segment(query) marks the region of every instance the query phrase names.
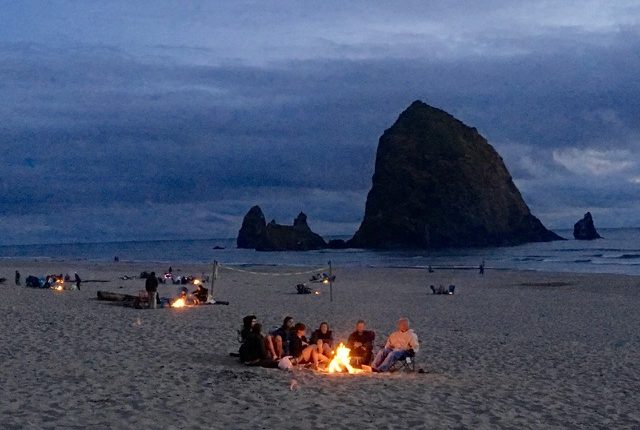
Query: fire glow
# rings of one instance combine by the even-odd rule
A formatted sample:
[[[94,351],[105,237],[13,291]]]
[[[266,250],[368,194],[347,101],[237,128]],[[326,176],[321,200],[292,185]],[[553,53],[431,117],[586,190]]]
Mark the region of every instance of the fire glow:
[[[186,301],[183,297],[176,299],[171,305],[172,308],[182,308],[186,306]]]
[[[55,284],[51,287],[53,290],[60,291],[64,290],[64,281],[60,280],[57,280]]]
[[[343,345],[341,342],[337,349],[333,358],[329,364],[327,368],[327,373],[338,373],[347,372],[350,374],[361,373],[363,370],[353,368],[350,363],[350,349]]]

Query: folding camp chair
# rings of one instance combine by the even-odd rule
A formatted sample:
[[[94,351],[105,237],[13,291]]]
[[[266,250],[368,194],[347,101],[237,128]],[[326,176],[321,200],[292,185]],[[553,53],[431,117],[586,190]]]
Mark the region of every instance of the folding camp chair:
[[[397,361],[388,369],[392,372],[399,371],[405,371],[410,372],[408,371],[414,372],[415,370],[416,359],[415,358],[415,352],[411,351],[405,357],[405,358]]]

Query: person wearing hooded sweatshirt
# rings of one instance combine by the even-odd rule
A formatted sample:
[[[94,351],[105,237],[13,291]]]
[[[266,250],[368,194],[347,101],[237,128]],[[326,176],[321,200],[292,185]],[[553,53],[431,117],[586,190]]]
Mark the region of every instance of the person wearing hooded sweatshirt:
[[[419,346],[418,338],[415,332],[409,326],[409,320],[406,318],[400,318],[397,323],[397,330],[390,335],[386,342],[384,349],[380,350],[373,361],[372,368],[378,372],[386,372],[398,361],[413,356],[418,352]]]

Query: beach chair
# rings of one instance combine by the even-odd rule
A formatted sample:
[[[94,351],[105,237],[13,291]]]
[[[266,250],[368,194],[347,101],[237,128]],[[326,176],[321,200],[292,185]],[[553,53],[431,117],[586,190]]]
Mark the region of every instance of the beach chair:
[[[411,372],[415,372],[416,366],[415,352],[412,351],[411,353],[407,355],[404,359],[396,361],[389,369],[391,372],[402,371]]]

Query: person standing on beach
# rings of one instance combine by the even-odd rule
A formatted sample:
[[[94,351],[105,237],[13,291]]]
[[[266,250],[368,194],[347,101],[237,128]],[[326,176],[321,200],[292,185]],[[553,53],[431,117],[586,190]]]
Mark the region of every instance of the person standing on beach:
[[[148,276],[145,283],[145,290],[147,291],[149,300],[149,309],[156,309],[157,305],[157,297],[158,281],[156,277],[155,272],[151,272]]]
[[[77,289],[80,290],[81,283],[81,279],[77,273],[77,271],[74,275],[75,280]]]
[[[15,272],[15,284],[16,286],[20,286],[22,284],[20,283],[21,275],[20,273],[17,269]]]

